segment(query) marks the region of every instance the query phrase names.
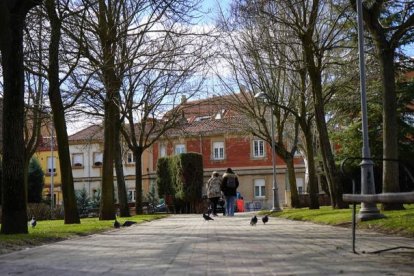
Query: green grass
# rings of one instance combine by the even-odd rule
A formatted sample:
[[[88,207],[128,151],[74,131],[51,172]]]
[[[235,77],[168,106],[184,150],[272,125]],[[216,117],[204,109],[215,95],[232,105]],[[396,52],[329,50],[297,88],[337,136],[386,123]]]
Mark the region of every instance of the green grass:
[[[382,219],[371,220],[357,223],[357,227],[360,229],[373,229],[373,230],[389,234],[394,234],[414,238],[414,204],[404,204],[406,210],[392,211],[381,211],[386,217]],[[317,210],[309,210],[308,208],[296,209],[285,209],[281,212],[273,213],[272,216],[295,220],[310,221],[316,223],[343,226],[351,226],[352,220],[352,208],[346,209],[333,209],[327,206],[323,206]],[[359,210],[359,206],[357,206],[357,215]]]
[[[113,229],[113,221],[101,221],[97,218],[86,218],[81,220],[81,224],[73,224],[65,225],[63,220],[56,220],[38,221],[36,228],[29,227],[29,234],[0,235],[0,254],[24,248],[62,240],[80,236],[84,236]],[[151,214],[149,215],[138,215],[127,218],[119,218],[118,221],[122,224],[125,220],[133,221],[140,223],[166,217],[166,214]]]

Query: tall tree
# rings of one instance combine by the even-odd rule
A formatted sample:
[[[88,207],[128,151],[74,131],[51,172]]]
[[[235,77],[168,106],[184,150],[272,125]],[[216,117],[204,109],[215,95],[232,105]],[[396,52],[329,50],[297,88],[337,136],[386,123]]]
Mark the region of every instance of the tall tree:
[[[49,45],[49,55],[48,74],[49,88],[48,92],[53,118],[53,123],[56,133],[61,173],[62,189],[64,209],[64,218],[65,224],[74,224],[81,223],[77,209],[76,198],[74,186],[71,161],[70,157],[68,135],[66,125],[64,104],[63,103],[60,88],[61,83],[60,76],[59,58],[60,54],[59,47],[60,47],[62,27],[62,12],[57,9],[55,0],[46,0],[45,3],[46,11],[50,24],[50,28],[51,35]]]
[[[398,150],[397,97],[395,79],[395,64],[396,50],[402,46],[413,42],[414,28],[414,1],[402,0],[387,1],[381,0],[363,1],[362,9],[363,17],[366,26],[373,39],[381,70],[382,83],[383,119],[383,158],[398,160]],[[383,175],[382,180],[383,192],[399,192],[399,162],[383,160]],[[388,210],[392,210],[403,209],[403,205],[399,203],[383,203],[383,209]],[[356,11],[356,0],[350,0],[350,2]]]
[[[128,106],[126,98],[120,96],[120,89],[130,85],[131,78],[135,78],[140,83],[133,84],[128,91],[135,89],[143,92],[142,87],[147,86],[146,91],[152,92],[154,88],[159,90],[163,84],[166,91],[171,91],[171,87],[178,87],[180,82],[174,83],[172,76],[181,72],[182,76],[190,76],[189,69],[185,67],[181,68],[190,52],[190,47],[184,49],[177,38],[188,41],[190,36],[185,26],[189,17],[196,6],[197,1],[172,0],[155,2],[147,0],[132,1],[102,1],[92,2],[84,0],[85,14],[79,21],[79,25],[84,22],[86,27],[77,40],[82,45],[83,55],[89,59],[91,67],[95,69],[97,78],[104,88],[100,91],[96,90],[95,96],[105,90],[103,99],[104,121],[105,130],[101,209],[101,219],[110,219],[114,218],[113,201],[113,161],[120,153],[115,153],[118,134],[123,118],[130,112],[123,108],[121,115],[119,108]],[[142,207],[141,176],[141,168],[136,170],[137,188],[137,212],[139,213]],[[153,99],[145,96],[146,102],[140,102],[140,106],[152,106]],[[138,148],[135,152],[138,168],[142,150]],[[200,53],[196,46],[197,41],[193,41],[192,53]],[[160,79],[170,78],[170,82],[164,82]],[[132,118],[132,127],[137,118]],[[155,73],[151,72],[149,68],[153,68]],[[182,54],[178,50],[185,50]],[[128,75],[132,72],[137,75]],[[181,55],[182,61],[177,57]],[[177,67],[173,67],[173,61]],[[157,81],[162,82],[159,86]]]
[[[295,1],[288,0],[284,1],[265,1],[261,3],[260,12],[269,20],[276,22],[284,26],[281,31],[290,33],[291,43],[298,43],[302,50],[305,68],[309,79],[312,95],[316,126],[318,131],[319,145],[322,157],[325,175],[330,189],[331,203],[334,208],[341,208],[346,206],[342,200],[342,184],[339,172],[336,166],[328,133],[325,108],[326,102],[332,89],[324,90],[324,79],[328,76],[327,70],[331,64],[339,62],[337,48],[341,47],[343,43],[347,41],[346,33],[343,31],[343,27],[346,22],[345,12],[346,8],[341,1],[319,0],[310,1],[306,0]],[[332,75],[329,79],[333,79]]]
[[[24,165],[25,147],[23,131],[24,127],[24,80],[23,57],[23,30],[27,13],[34,7],[40,4],[40,1],[31,0],[11,1],[2,0],[0,3],[0,46],[4,85],[3,112],[3,161],[2,218],[1,233],[6,234],[27,233],[27,198],[24,175]]]
[[[28,15],[28,23],[25,27],[24,38],[24,51],[25,81],[26,85],[25,94],[25,122],[24,126],[25,152],[25,179],[27,180],[29,165],[33,155],[42,139],[41,134],[41,128],[46,118],[43,108],[45,95],[44,91],[45,85],[45,79],[42,73],[42,59],[44,50],[43,47],[43,35],[45,34],[43,26],[43,18],[39,11],[41,8],[35,8]]]
[[[287,164],[289,181],[291,188],[292,205],[296,207],[299,203],[296,186],[296,180],[293,162],[295,153],[298,148],[298,126],[308,139],[304,139],[305,148],[310,153],[305,156],[310,160],[307,164],[309,176],[308,184],[311,201],[310,208],[319,208],[317,195],[318,187],[314,163],[313,146],[313,112],[311,112],[311,104],[312,95],[310,95],[307,73],[302,56],[302,49],[298,43],[292,39],[291,35],[287,34],[285,26],[276,21],[269,21],[267,17],[263,15],[261,10],[263,1],[234,1],[233,10],[234,22],[229,21],[225,22],[226,34],[223,39],[227,43],[222,52],[225,58],[229,63],[235,80],[238,86],[246,86],[254,94],[250,96],[249,102],[256,92],[264,92],[275,110],[277,135],[277,153]],[[270,132],[262,119],[263,114],[251,111],[245,107],[246,102],[240,102],[240,112],[252,115],[258,123],[261,134],[270,143]],[[230,37],[233,42],[228,42]]]

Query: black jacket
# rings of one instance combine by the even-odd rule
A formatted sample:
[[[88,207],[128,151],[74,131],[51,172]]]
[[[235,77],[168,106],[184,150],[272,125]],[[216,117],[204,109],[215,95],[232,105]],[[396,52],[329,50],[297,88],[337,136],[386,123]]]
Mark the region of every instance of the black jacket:
[[[239,185],[238,177],[234,174],[230,173],[224,173],[223,176],[221,187],[222,193],[223,191],[224,196],[236,196],[237,194],[237,189]],[[227,186],[227,182],[229,178],[235,178],[235,182],[236,186],[232,188],[231,188]]]

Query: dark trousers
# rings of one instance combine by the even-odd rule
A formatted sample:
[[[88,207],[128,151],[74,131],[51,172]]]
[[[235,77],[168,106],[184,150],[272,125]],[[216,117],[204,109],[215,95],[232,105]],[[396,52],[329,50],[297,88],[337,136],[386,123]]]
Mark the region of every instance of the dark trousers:
[[[217,206],[219,199],[219,197],[212,197],[214,198],[209,198],[210,203],[210,207],[212,211],[212,212],[215,216],[217,213],[216,208],[217,210]]]

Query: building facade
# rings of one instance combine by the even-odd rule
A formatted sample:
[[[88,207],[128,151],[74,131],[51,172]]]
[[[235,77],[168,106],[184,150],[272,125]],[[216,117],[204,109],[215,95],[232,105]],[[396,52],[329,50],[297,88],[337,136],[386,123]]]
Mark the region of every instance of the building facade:
[[[189,152],[199,153],[203,156],[204,176],[204,185],[214,170],[222,174],[230,167],[238,175],[240,184],[238,190],[245,203],[245,209],[271,208],[273,200],[273,182],[272,149],[267,142],[243,130],[243,124],[249,123],[237,116],[223,105],[211,99],[189,102],[183,101],[183,120],[177,128],[169,131],[148,149],[142,155],[143,195],[147,194],[151,186],[156,184],[156,174],[157,160],[162,157]],[[103,130],[101,126],[91,126],[69,137],[71,159],[75,186],[76,190],[85,189],[89,195],[99,192],[101,183],[103,152]],[[290,196],[285,162],[276,155],[276,181],[280,205],[290,206]],[[124,166],[124,175],[130,202],[135,202],[135,158],[125,145],[123,154]],[[296,179],[299,193],[305,193],[305,165],[300,155],[295,158]],[[114,186],[116,190],[116,174],[114,170]]]
[[[103,152],[103,130],[101,126],[93,125],[74,134],[69,137],[69,147],[71,158],[75,190],[80,190],[85,189],[90,197],[99,195],[101,187]],[[123,166],[126,189],[129,202],[135,202],[135,157],[125,144],[123,147]],[[152,166],[153,163],[149,153],[151,151],[145,151],[142,157],[143,166],[142,171],[143,179],[141,185],[143,186],[144,194],[148,193],[150,186],[155,180],[149,177],[150,172],[154,170]],[[114,168],[114,177],[115,199],[117,199],[117,190],[116,173]]]

